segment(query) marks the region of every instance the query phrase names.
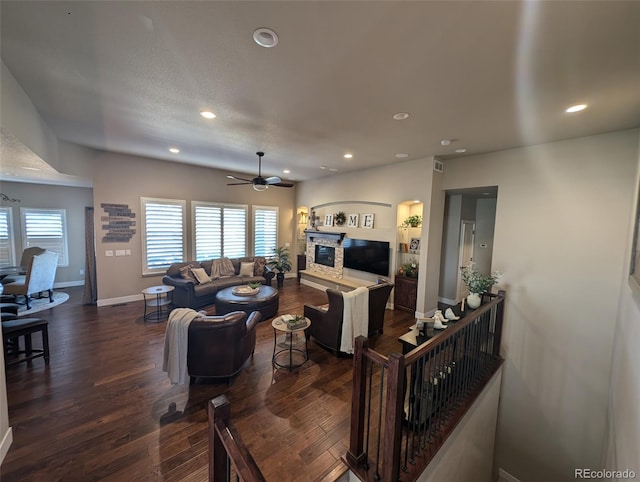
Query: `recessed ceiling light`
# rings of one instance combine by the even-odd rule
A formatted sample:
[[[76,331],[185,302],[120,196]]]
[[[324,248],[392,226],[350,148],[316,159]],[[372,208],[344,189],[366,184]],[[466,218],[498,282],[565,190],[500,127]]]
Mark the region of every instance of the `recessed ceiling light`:
[[[329,170],[333,172],[338,172],[339,169],[335,168],[330,168]]]
[[[451,144],[451,140],[449,139],[444,139],[440,141],[441,146],[449,146]]]
[[[22,168],[26,170],[38,171],[42,170],[40,168],[28,166],[22,166]]]
[[[278,36],[274,30],[267,28],[257,28],[253,33],[253,38],[256,43],[261,47],[270,48],[276,46],[278,43]]]
[[[324,170],[327,169],[326,166],[320,166],[320,169]]]
[[[579,112],[587,108],[587,105],[585,104],[577,104],[579,105],[574,105],[566,109],[565,110],[566,113],[574,113]]]
[[[395,157],[398,158],[407,158],[408,156],[408,154],[404,153],[399,153],[395,154]]]
[[[231,175],[227,175],[226,178],[231,179],[235,179],[235,177]]]
[[[353,158],[353,155],[349,153],[345,154],[344,153],[344,158],[349,159]]]
[[[393,119],[398,120],[403,120],[407,119],[410,115],[409,113],[404,112],[400,112],[393,115]]]
[[[172,153],[176,154],[180,152],[180,149],[179,149],[175,147],[171,147],[170,149],[169,147],[169,151]]]
[[[291,172],[289,169],[285,169],[284,168],[283,173],[288,174]]]
[[[464,148],[459,148],[454,151],[457,153],[464,153],[468,150]]]
[[[217,116],[213,113],[209,111],[201,111],[200,114],[203,117],[207,119],[212,119],[216,117]]]
[[[413,202],[417,204],[418,203],[420,203],[420,200],[414,200]]]

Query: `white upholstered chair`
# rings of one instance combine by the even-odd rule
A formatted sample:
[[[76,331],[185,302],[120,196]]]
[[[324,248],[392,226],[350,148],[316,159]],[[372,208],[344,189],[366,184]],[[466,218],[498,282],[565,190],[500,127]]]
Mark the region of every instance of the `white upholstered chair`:
[[[21,295],[25,295],[27,308],[30,309],[30,295],[41,292],[48,291],[50,302],[53,302],[53,287],[57,266],[58,254],[50,251],[46,251],[41,254],[32,257],[27,266],[27,270],[23,280],[17,280],[10,283],[4,284],[4,294]]]

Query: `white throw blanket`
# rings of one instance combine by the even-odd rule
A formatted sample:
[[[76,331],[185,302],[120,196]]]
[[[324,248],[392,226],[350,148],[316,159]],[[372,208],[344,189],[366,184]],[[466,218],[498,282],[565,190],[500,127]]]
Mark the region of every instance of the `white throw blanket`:
[[[194,319],[201,316],[200,312],[187,308],[176,308],[170,314],[167,323],[165,335],[163,366],[163,371],[167,373],[172,384],[186,384],[189,378],[187,366],[188,336],[188,330],[190,322]]]
[[[369,290],[365,287],[359,287],[354,290],[343,293],[344,307],[340,351],[351,354],[354,352],[354,339],[359,336],[368,336],[368,318],[369,320],[368,306]]]

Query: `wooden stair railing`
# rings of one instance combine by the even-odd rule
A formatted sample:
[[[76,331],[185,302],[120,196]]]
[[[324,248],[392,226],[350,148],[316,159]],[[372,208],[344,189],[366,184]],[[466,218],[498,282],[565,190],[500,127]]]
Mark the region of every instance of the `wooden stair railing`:
[[[367,337],[358,337],[355,344],[350,446],[343,460],[361,481],[381,481],[416,480],[430,462],[501,365],[500,347],[504,309],[505,291],[484,295],[485,304],[449,326],[445,331],[423,343],[405,355],[394,353],[386,357],[369,348]]]
[[[250,482],[262,482],[266,480],[237,432],[230,422],[230,404],[225,395],[221,395],[209,401],[208,408],[209,436],[209,482],[228,482],[232,480]]]

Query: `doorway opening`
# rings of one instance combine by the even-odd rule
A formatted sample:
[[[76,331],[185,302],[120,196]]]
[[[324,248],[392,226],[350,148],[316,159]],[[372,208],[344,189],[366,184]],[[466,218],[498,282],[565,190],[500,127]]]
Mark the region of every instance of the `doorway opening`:
[[[449,305],[454,305],[462,300],[468,294],[465,286],[461,279],[460,268],[473,261],[480,272],[487,273],[491,272],[496,209],[498,193],[498,186],[482,187],[446,191],[440,275],[439,302]]]

